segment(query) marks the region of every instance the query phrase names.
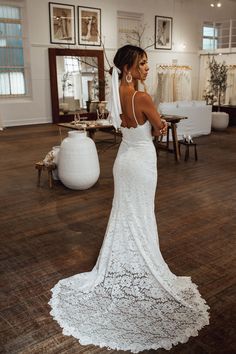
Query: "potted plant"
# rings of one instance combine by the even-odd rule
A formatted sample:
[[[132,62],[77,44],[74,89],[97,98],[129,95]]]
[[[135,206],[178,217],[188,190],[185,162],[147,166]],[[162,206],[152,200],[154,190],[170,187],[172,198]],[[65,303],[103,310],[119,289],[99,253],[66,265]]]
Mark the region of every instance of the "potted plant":
[[[213,112],[212,115],[212,128],[218,130],[223,130],[227,128],[229,121],[229,116],[226,112],[221,112],[221,99],[222,97],[225,93],[227,86],[227,73],[228,69],[225,63],[226,62],[221,63],[217,63],[214,57],[211,59],[211,61],[209,57],[209,63],[210,77],[209,82],[210,86],[210,90],[213,94],[215,98],[216,97],[218,105],[218,112]]]
[[[217,63],[214,57],[211,59],[211,61],[209,57],[209,63],[210,77],[209,81],[210,85],[210,92],[211,92],[217,97],[218,105],[218,111],[220,111],[221,103],[221,98],[225,93],[227,86],[227,73],[228,69],[225,63],[226,62],[221,63]]]

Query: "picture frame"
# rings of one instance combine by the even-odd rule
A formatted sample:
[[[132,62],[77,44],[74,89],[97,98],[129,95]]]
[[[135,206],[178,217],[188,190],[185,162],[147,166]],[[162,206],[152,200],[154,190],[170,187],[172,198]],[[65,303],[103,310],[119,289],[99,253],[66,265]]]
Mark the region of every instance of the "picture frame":
[[[93,46],[101,46],[101,9],[97,8],[78,6],[78,42],[80,45]]]
[[[50,42],[57,44],[76,44],[75,31],[75,6],[73,5],[63,4],[59,3],[49,2],[49,10],[50,32]]]
[[[170,50],[172,49],[172,35],[173,19],[172,17],[160,16],[155,16],[155,49],[159,49]]]

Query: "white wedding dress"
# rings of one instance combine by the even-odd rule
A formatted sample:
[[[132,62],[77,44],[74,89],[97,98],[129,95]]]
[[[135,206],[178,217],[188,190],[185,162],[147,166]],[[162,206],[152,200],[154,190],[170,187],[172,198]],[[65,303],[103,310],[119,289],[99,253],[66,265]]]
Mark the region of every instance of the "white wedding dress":
[[[115,187],[113,204],[104,240],[96,265],[91,272],[79,274],[59,281],[52,290],[53,294],[49,303],[52,307],[51,314],[63,329],[63,334],[77,338],[82,345],[94,344],[98,346],[121,350],[129,350],[134,353],[147,349],[170,348],[179,342],[184,343],[192,336],[196,336],[201,328],[209,323],[208,306],[190,277],[173,275],[160,253],[154,207],[154,201],[157,179],[156,153],[152,138],[150,122],[146,121],[144,125],[139,125],[136,119],[137,128],[121,128],[123,137],[113,168]]]

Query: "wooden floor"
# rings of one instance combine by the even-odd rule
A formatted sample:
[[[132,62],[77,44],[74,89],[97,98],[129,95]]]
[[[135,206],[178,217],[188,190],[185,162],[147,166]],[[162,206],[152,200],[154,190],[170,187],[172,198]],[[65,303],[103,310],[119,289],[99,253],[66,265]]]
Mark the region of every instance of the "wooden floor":
[[[0,155],[1,177],[0,202],[1,263],[0,352],[14,354],[83,353],[88,354],[117,352],[91,346],[81,346],[73,337],[63,336],[59,327],[49,314],[50,309],[48,305],[50,290],[58,280],[82,272],[91,270],[96,260],[103,238],[111,207],[113,190],[112,167],[118,146],[100,140],[112,138],[108,134],[100,133],[96,136],[101,168],[101,175],[98,183],[92,188],[86,191],[75,191],[67,189],[59,182],[50,190],[44,173],[41,187],[36,187],[36,171],[33,164],[44,157],[51,147],[60,143],[57,127],[50,125],[33,126],[9,128],[0,133]],[[172,271],[178,275],[191,276],[211,308],[210,325],[201,330],[198,337],[193,337],[185,344],[180,344],[170,350],[169,354],[235,354],[233,306],[235,308],[235,247],[236,225],[236,128],[231,127],[225,132],[217,132],[195,139],[198,144],[199,161],[195,162],[192,155],[188,162],[175,163],[173,154],[160,150],[158,159],[159,179],[156,200],[156,210],[162,254]],[[163,349],[155,351],[146,351],[142,353],[168,353]]]

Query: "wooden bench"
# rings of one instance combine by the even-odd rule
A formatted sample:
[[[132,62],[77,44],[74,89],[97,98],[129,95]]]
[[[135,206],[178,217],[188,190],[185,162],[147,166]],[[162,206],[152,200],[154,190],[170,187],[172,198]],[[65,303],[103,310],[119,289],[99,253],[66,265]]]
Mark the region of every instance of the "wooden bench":
[[[47,164],[47,165],[42,161],[38,161],[40,162],[35,163],[35,167],[38,171],[38,176],[37,185],[40,186],[41,175],[43,170],[47,171],[48,175],[48,183],[50,188],[52,188],[53,184],[53,180],[52,171],[56,169],[57,167],[55,163]]]

